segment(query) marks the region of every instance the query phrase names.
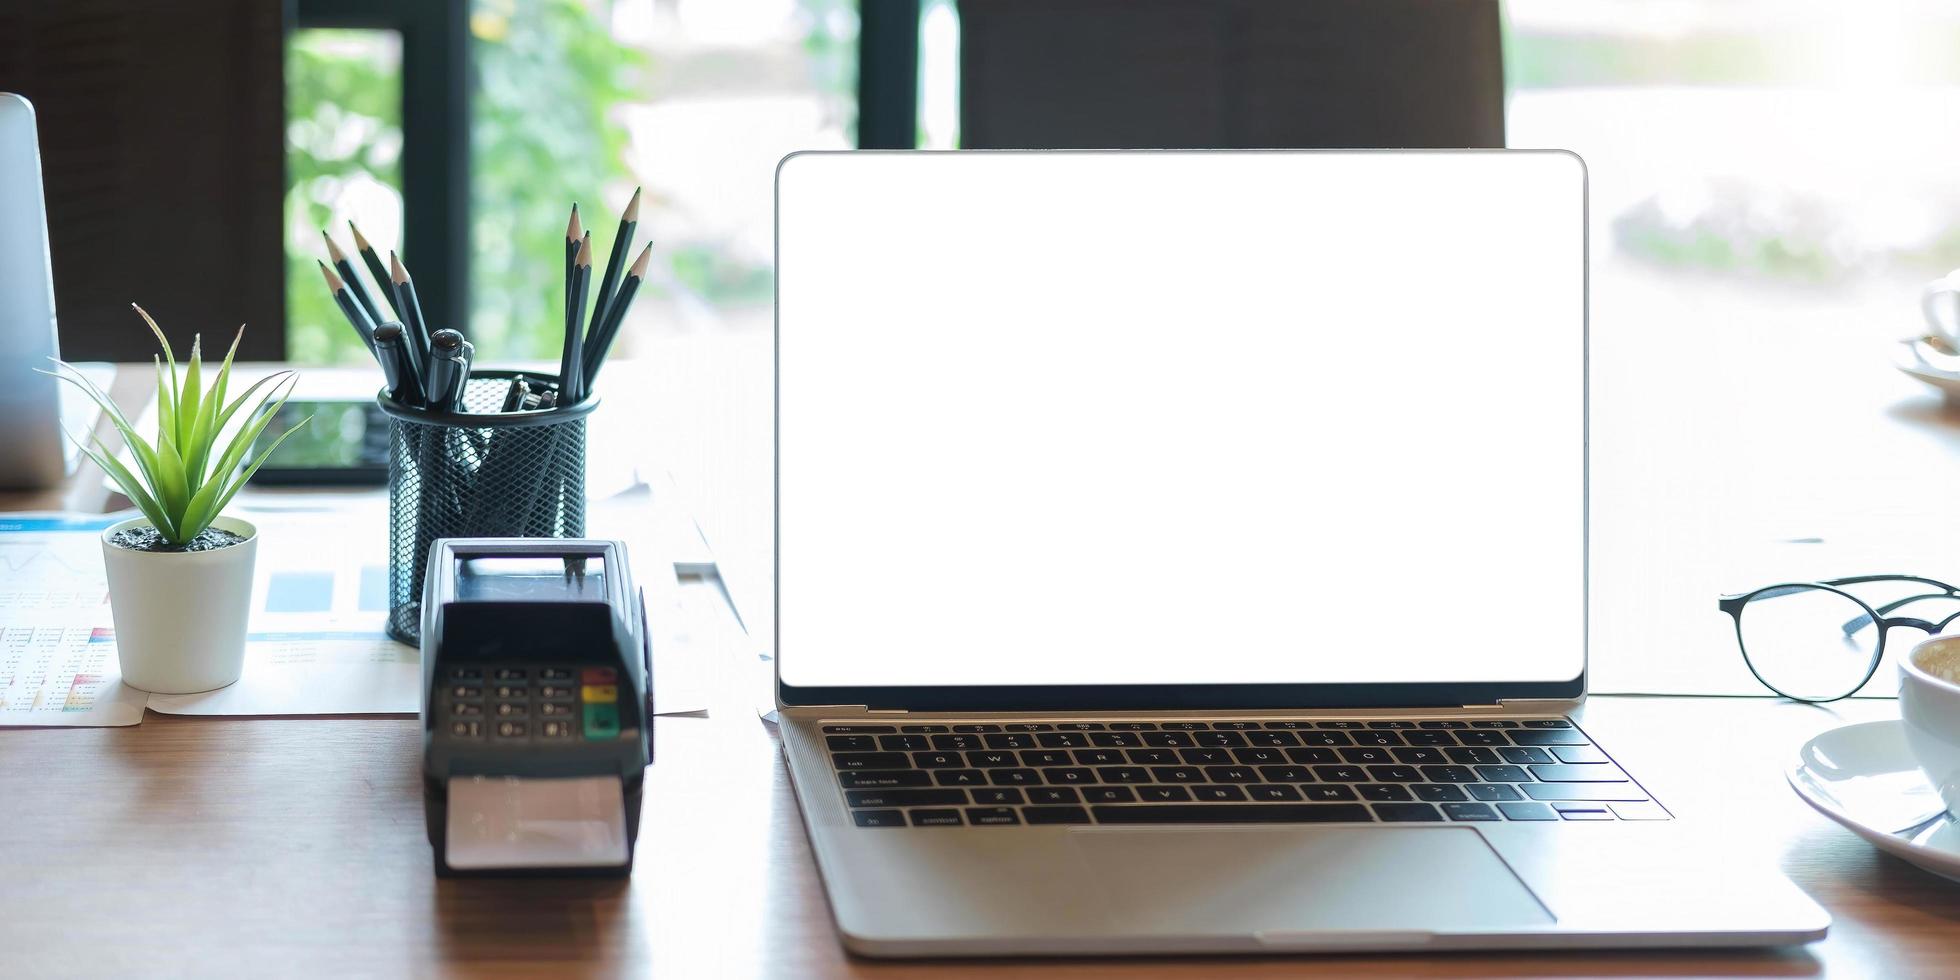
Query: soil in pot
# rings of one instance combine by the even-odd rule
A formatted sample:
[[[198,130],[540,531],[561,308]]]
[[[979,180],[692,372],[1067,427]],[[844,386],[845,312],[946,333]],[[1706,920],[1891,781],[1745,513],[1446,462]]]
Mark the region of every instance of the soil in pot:
[[[247,538],[233,532],[215,527],[208,527],[183,546],[172,545],[153,526],[144,525],[118,530],[109,536],[109,542],[117,547],[135,551],[152,552],[197,552],[212,551],[242,543]]]

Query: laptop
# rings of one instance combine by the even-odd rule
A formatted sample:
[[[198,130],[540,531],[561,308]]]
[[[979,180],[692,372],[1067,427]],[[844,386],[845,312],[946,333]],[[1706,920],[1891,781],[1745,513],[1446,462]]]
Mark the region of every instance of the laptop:
[[[50,359],[57,355],[55,314],[35,117],[30,102],[16,94],[0,92],[0,488],[33,489],[55,485],[68,473],[72,450],[65,455],[60,425],[62,407],[58,380],[41,372],[54,367]]]
[[[1821,938],[1829,917],[1772,868],[1744,856],[1709,863],[1695,817],[1656,795],[1575,717],[1586,687],[1587,172],[1564,151],[1116,152],[794,153],[777,171],[776,670],[782,748],[843,944],[868,956],[1119,954],[1786,944]]]

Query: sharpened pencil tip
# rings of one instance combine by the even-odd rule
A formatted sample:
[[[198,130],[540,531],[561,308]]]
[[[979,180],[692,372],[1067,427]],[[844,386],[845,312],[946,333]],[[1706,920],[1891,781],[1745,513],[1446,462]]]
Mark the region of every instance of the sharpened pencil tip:
[[[331,237],[323,228],[321,233],[326,245],[330,260],[337,263],[347,260],[345,256]]]
[[[390,277],[392,281],[399,284],[408,282],[410,277],[407,271],[396,253],[391,249],[390,254]]]
[[[319,262],[320,268],[331,290],[337,293],[344,288],[344,283],[331,267],[324,262]]]
[[[641,198],[641,189],[637,186],[622,216],[622,220],[628,222],[637,222]]]
[[[577,204],[573,203],[566,234],[568,242],[576,242],[581,238],[582,227]]]
[[[631,267],[628,274],[633,277],[644,280],[651,256],[651,243],[648,243]]]
[[[373,252],[374,248],[365,238],[360,231],[355,223],[350,219],[348,223],[358,250],[366,252]]]
[[[579,250],[576,255],[575,265],[587,267],[592,266],[592,250],[590,233],[588,231],[582,239]]]

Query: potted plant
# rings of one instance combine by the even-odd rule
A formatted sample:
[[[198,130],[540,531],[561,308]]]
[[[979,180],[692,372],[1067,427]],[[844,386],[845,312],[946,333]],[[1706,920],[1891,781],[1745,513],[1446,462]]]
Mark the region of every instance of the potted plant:
[[[200,343],[196,338],[181,377],[168,340],[145,311],[135,308],[162,345],[163,359],[156,359],[158,432],[153,443],[140,436],[112,400],[71,366],[58,361],[55,375],[85,391],[118,430],[136,464],[134,473],[91,432],[87,441],[75,438],[83,453],[109,476],[142,514],[105,529],[102,541],[117,646],[124,683],[154,693],[194,693],[223,687],[237,680],[242,670],[257,540],[256,528],[244,520],[220,516],[225,506],[296,424],[250,461],[245,458],[298,377],[288,370],[260,379],[227,404],[229,373],[242,327],[208,388],[203,385]]]

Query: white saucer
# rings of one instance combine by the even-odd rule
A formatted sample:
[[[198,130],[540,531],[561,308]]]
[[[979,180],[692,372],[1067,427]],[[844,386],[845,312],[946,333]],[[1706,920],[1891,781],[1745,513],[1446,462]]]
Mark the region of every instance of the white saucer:
[[[1805,743],[1786,775],[1791,787],[1811,806],[1883,850],[1950,880],[1960,881],[1960,822],[1946,814],[1937,793],[1913,761],[1899,720],[1853,724],[1822,733]]]

